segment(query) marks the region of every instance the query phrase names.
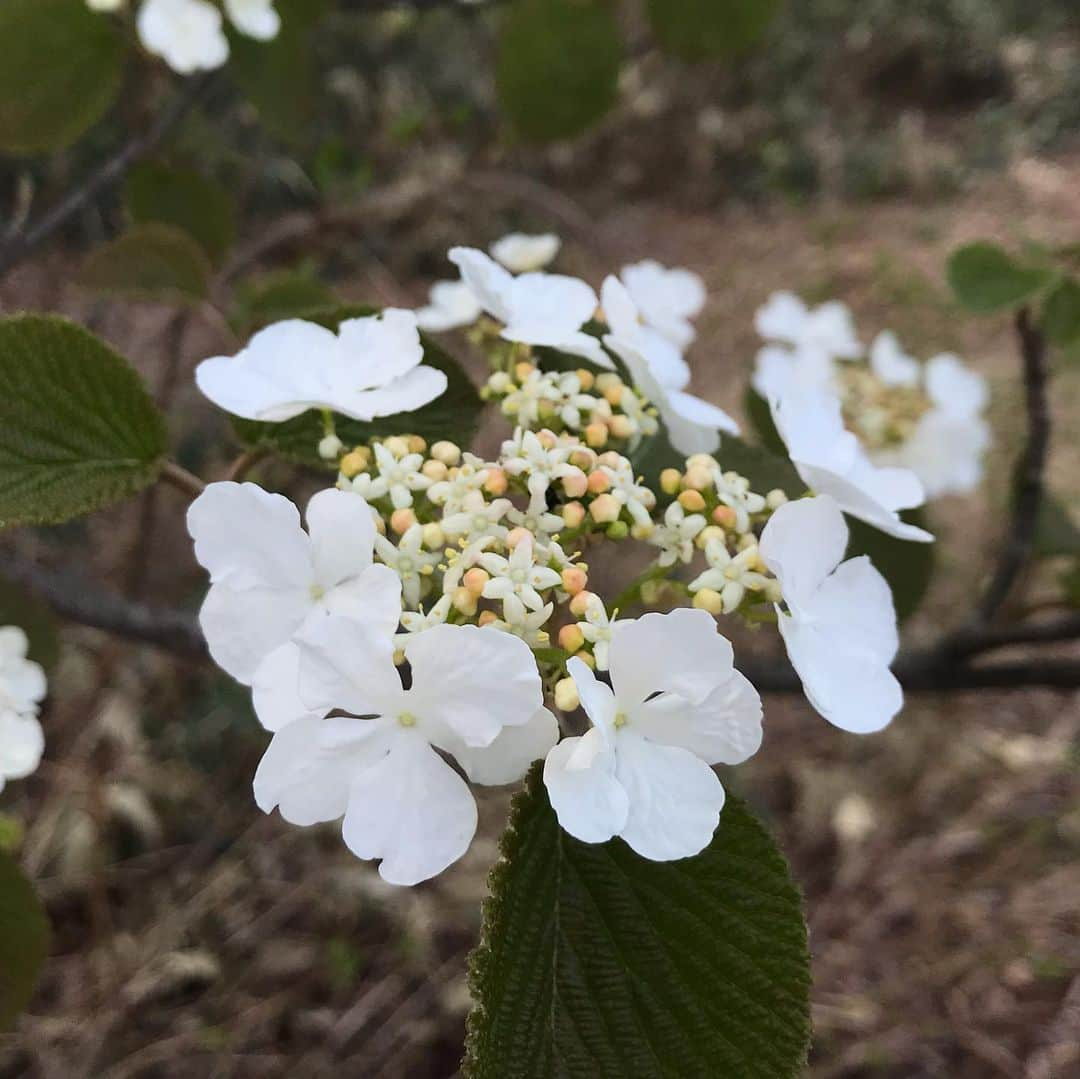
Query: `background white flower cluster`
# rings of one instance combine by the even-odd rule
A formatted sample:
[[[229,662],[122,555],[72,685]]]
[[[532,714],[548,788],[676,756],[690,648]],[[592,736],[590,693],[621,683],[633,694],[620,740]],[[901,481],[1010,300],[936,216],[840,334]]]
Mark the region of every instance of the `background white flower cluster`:
[[[0,791],[7,781],[21,779],[31,775],[39,766],[44,749],[44,733],[37,717],[40,703],[46,695],[47,685],[45,673],[39,664],[27,658],[29,645],[25,632],[17,626],[0,626]]]

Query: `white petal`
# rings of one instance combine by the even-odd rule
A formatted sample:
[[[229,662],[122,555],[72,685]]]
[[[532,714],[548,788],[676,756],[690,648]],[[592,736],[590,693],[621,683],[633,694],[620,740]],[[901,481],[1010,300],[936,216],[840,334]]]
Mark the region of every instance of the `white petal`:
[[[867,556],[863,555],[842,563],[833,574],[824,581],[810,604],[809,613],[816,624],[830,627],[830,635],[834,641],[846,641],[845,650],[865,654],[886,665],[894,659],[899,645],[896,614],[889,585]]]
[[[472,248],[454,247],[448,253],[448,259],[459,268],[463,280],[486,311],[500,321],[507,322],[511,318],[510,295],[513,279],[507,271],[483,252]]]
[[[514,327],[519,327],[521,335],[510,338],[533,344],[556,344],[569,332],[577,330],[594,315],[599,302],[594,291],[585,281],[564,275],[540,273],[527,273],[513,279],[510,295],[511,319],[504,336]]]
[[[807,306],[792,292],[782,291],[773,293],[768,300],[755,314],[755,326],[760,336],[767,339],[774,339],[794,344],[798,343],[802,335],[808,315]]]
[[[473,324],[482,313],[482,307],[465,281],[442,281],[434,284],[429,291],[429,304],[416,312],[418,327],[425,332],[441,332]]]
[[[409,310],[388,308],[380,315],[352,319],[342,322],[338,331],[350,382],[356,389],[365,390],[379,388],[406,374],[421,363],[423,354],[415,313]]]
[[[396,631],[400,622],[402,606],[402,581],[396,572],[387,565],[373,564],[358,575],[340,584],[325,594],[321,605],[326,614],[343,616],[366,624],[375,636],[388,637]],[[309,621],[316,618],[314,611],[309,617]]]
[[[669,390],[667,398],[670,407],[683,421],[712,430],[718,429],[736,435],[740,432],[738,424],[723,410],[693,395],[677,390]]]
[[[984,410],[988,402],[989,390],[985,377],[969,368],[957,356],[950,354],[942,354],[929,359],[925,374],[927,392],[933,402],[945,411],[955,416],[968,418],[976,416]]]
[[[519,726],[528,722],[542,704],[542,687],[534,656],[522,639],[495,629],[472,626],[439,625],[410,639],[404,648],[412,669],[412,686],[408,694],[408,707],[423,728],[426,722],[451,728],[469,747],[490,746],[504,726]]]
[[[44,750],[44,735],[40,723],[35,717],[20,715],[12,711],[0,711],[0,790],[5,780],[25,778],[33,773],[39,766]]]
[[[562,828],[571,835],[585,843],[605,843],[625,827],[629,809],[628,794],[615,776],[615,754],[605,742],[601,731],[595,728],[583,737],[565,739],[550,750],[545,761],[543,777],[550,802]]]
[[[880,381],[889,386],[913,387],[920,382],[921,369],[918,361],[904,352],[895,334],[890,331],[881,331],[873,341],[870,353],[870,367]]]
[[[289,642],[279,647],[260,663],[252,679],[252,696],[255,712],[262,726],[269,731],[278,731],[290,723],[300,720],[321,719],[326,713],[327,709],[309,709],[299,695],[300,650],[296,644]]]
[[[567,671],[574,681],[582,707],[595,727],[606,737],[613,728],[617,709],[615,696],[610,686],[599,680],[588,665],[575,656],[567,662]]]
[[[423,365],[413,369],[380,388],[343,395],[338,399],[335,409],[344,415],[364,421],[380,417],[416,411],[442,395],[447,390],[448,380],[445,373],[433,367]]]
[[[559,727],[555,716],[545,708],[537,710],[528,722],[519,726],[505,727],[489,746],[482,748],[473,748],[460,741],[452,748],[445,746],[439,747],[449,750],[461,765],[472,782],[485,785],[501,785],[516,782],[524,776],[533,762],[544,758],[559,739]]]
[[[145,0],[139,11],[136,25],[140,41],[149,52],[162,56],[174,71],[186,75],[201,70],[210,70],[221,66],[229,56],[228,42],[223,32],[221,12],[206,0]]]
[[[196,558],[215,582],[227,581],[234,587],[249,587],[256,584],[277,587],[308,587],[311,582],[311,557],[309,540],[301,528],[299,512],[294,504],[282,495],[270,493],[252,483],[217,482],[209,484],[190,506],[187,516],[188,531],[194,540]]]
[[[561,247],[561,239],[553,234],[529,235],[521,233],[511,233],[492,244],[490,250],[491,255],[508,270],[519,274],[542,269],[555,259]]]
[[[623,709],[636,707],[658,691],[676,692],[694,705],[700,703],[722,682],[728,678],[733,668],[733,651],[731,645],[717,630],[714,618],[703,610],[680,608],[667,613],[649,613],[635,620],[623,620],[615,623],[609,652],[609,669],[617,700]]]
[[[343,826],[343,836],[348,847],[361,859],[382,859],[379,874],[390,884],[413,885],[439,874],[466,852],[477,827],[476,801],[460,776],[415,732],[411,736],[398,736],[387,756],[358,775],[353,783]]]
[[[372,564],[376,530],[371,508],[362,496],[330,487],[314,495],[308,503],[306,514],[316,581],[327,590],[350,578],[355,577]]]
[[[629,799],[629,816],[619,835],[638,854],[653,861],[667,861],[693,856],[709,845],[718,825],[725,798],[723,786],[711,768],[696,756],[682,748],[652,743],[627,729],[620,732],[618,740],[616,774]]]
[[[200,610],[199,619],[211,656],[220,667],[243,684],[249,684],[262,661],[279,646],[289,641],[304,621],[313,604],[308,589],[276,589],[261,587],[234,589],[227,583],[212,585]]]
[[[281,23],[280,18],[273,7],[274,0],[225,0],[225,8],[231,22],[241,33],[260,41],[269,41],[276,37],[280,29]]]

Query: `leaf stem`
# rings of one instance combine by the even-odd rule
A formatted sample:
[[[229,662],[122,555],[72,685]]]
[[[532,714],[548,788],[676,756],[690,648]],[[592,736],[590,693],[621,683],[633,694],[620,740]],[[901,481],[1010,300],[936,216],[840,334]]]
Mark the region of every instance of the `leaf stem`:
[[[159,479],[186,494],[193,499],[202,494],[206,487],[206,483],[201,479],[175,462],[168,460],[162,466]]]

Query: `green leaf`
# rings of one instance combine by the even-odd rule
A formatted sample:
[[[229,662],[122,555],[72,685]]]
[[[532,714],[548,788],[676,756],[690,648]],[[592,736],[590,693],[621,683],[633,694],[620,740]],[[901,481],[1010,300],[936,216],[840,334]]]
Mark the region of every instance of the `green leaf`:
[[[417,411],[379,418],[368,423],[335,415],[336,433],[347,446],[364,443],[373,438],[402,434],[419,434],[430,442],[442,439],[451,440],[466,449],[475,434],[484,405],[469,377],[458,363],[425,335],[421,335],[424,351],[424,363],[444,371],[448,379],[448,387],[444,394]],[[321,413],[312,410],[284,423],[267,423],[238,419],[233,420],[235,430],[245,446],[265,448],[299,463],[324,468],[327,464],[318,457],[317,446],[323,434]],[[359,305],[345,305],[306,313],[305,318],[335,330],[343,320],[373,314],[373,308]]]
[[[934,570],[934,544],[902,540],[889,535],[855,518],[846,516],[849,529],[849,542],[845,557],[849,559],[865,554],[890,585],[898,618],[903,621],[917,610],[929,587]],[[904,522],[926,529],[928,524],[925,511],[921,508],[901,512]]]
[[[729,56],[744,52],[762,39],[779,6],[779,0],[647,0],[648,15],[657,39],[666,50],[686,60],[692,61],[717,56]]]
[[[769,403],[751,387],[748,387],[744,397],[744,408],[752,428],[767,451],[787,457],[786,447],[775,426]]]
[[[34,154],[57,150],[75,141],[103,115],[119,92],[127,46],[115,20],[89,10],[84,0],[1,0],[0,5],[0,151],[19,154]]]
[[[30,659],[38,663],[48,671],[54,666],[59,654],[59,642],[56,620],[50,607],[20,586],[0,576],[0,625],[18,625],[27,634],[29,645],[28,654]]]
[[[172,226],[186,233],[198,243],[213,263],[220,263],[235,240],[236,228],[234,203],[231,194],[218,183],[193,170],[177,169],[158,163],[144,163],[130,173],[125,186],[124,203],[134,224],[159,223]]]
[[[340,306],[331,289],[305,269],[290,269],[274,273],[252,281],[243,282],[237,289],[238,294],[233,321],[239,332],[244,335],[273,322],[293,318],[306,318],[313,313],[317,316],[321,313]]]
[[[1034,540],[1033,551],[1036,557],[1044,558],[1061,556],[1080,555],[1080,532],[1069,509],[1053,494],[1044,492],[1040,505]]]
[[[1049,284],[1053,276],[1047,268],[1022,266],[998,246],[984,242],[976,242],[960,248],[950,256],[947,269],[949,283],[961,304],[976,313],[992,313],[1016,307]]]
[[[1060,581],[1063,590],[1066,603],[1073,608],[1080,609],[1080,558],[1077,558],[1065,571],[1061,576]]]
[[[463,1074],[470,1079],[684,1079],[691,1076],[728,1076],[740,1079],[794,1079],[805,1065],[809,1038],[809,958],[799,892],[774,841],[741,801],[729,796],[712,844],[697,857],[668,863],[645,861],[618,839],[598,846],[581,843],[560,830],[536,765],[514,803],[499,863],[492,872],[480,943],[470,960],[470,982],[476,1006],[470,1018]]]
[[[1080,284],[1075,279],[1066,277],[1060,281],[1048,295],[1043,310],[1043,326],[1046,336],[1052,343],[1063,346],[1069,345],[1080,339]]]
[[[495,81],[500,102],[517,134],[531,141],[545,141],[577,135],[606,113],[615,102],[622,49],[617,21],[609,6],[596,0],[523,0],[508,7],[501,20]]]
[[[10,1029],[19,1013],[27,1006],[33,994],[41,968],[48,954],[50,931],[48,919],[33,888],[17,865],[8,854],[0,853],[0,1030]]]
[[[165,302],[192,302],[206,298],[211,267],[203,249],[190,235],[170,225],[153,223],[137,225],[110,242],[92,251],[83,263],[79,279],[84,287],[108,294]]]
[[[271,41],[259,41],[230,29],[230,72],[242,92],[256,109],[262,123],[271,134],[293,145],[307,143],[312,138],[318,98],[318,71],[312,46],[312,32],[316,23],[328,7],[326,0],[279,0],[276,6],[283,24],[278,35]]]
[[[49,524],[63,522],[129,496],[155,480],[168,445],[164,421],[137,376],[124,359],[85,329],[56,316],[20,315],[0,320],[0,529],[22,524]]]
[[[786,456],[781,456],[766,449],[752,445],[735,436],[723,434],[719,451],[714,455],[724,471],[735,471],[750,480],[752,490],[763,495],[774,489],[781,489],[791,498],[800,497],[806,490],[806,485]]]

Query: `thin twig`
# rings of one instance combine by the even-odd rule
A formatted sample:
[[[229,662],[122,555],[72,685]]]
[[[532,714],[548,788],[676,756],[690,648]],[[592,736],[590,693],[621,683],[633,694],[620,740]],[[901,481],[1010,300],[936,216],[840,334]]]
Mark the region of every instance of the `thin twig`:
[[[225,476],[226,481],[242,482],[251,470],[267,456],[269,451],[263,447],[255,447],[241,453],[231,464]]]
[[[205,482],[183,467],[172,461],[166,461],[163,465],[159,476],[160,480],[174,487],[194,499],[204,492],[206,486]]]
[[[212,76],[201,76],[190,80],[176,98],[145,131],[133,135],[108,159],[70,191],[38,221],[12,237],[0,247],[0,275],[4,274],[32,253],[86,207],[90,205],[105,191],[120,181],[136,163],[150,154],[163,142],[202,96],[212,81]]]

